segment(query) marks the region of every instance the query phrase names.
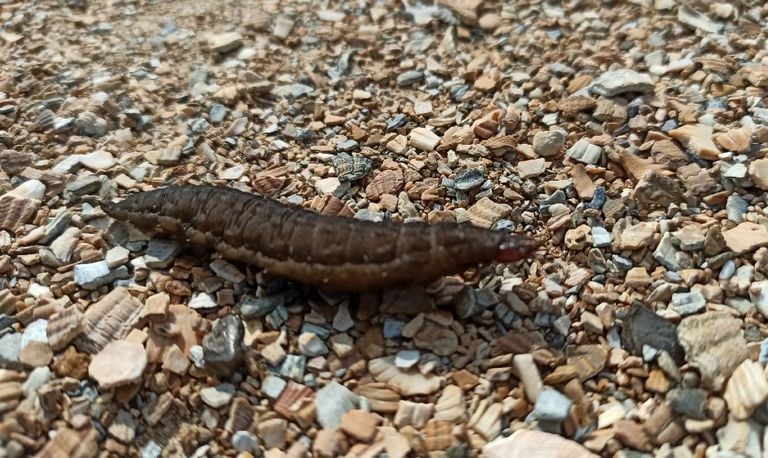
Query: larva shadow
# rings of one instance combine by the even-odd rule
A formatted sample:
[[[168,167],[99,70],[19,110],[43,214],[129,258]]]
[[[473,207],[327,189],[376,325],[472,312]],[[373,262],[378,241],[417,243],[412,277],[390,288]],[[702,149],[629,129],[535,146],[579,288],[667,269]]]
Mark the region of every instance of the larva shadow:
[[[540,245],[533,240],[499,231],[484,229],[469,224],[445,223],[430,225],[423,223],[398,224],[387,222],[377,223],[338,216],[326,216],[226,187],[182,185],[128,195],[121,203],[102,203],[103,210],[113,218],[131,223],[142,230],[165,235],[193,244],[216,250],[226,259],[248,263],[262,269],[268,274],[335,292],[361,292],[428,284],[446,275],[461,274],[470,268],[495,262],[514,262],[530,257]]]

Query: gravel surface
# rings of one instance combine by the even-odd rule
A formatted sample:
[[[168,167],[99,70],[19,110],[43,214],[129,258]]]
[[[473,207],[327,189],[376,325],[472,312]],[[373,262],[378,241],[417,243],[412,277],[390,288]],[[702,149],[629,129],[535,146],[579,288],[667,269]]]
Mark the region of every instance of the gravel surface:
[[[661,0],[548,2],[471,0],[277,1],[0,0],[0,456],[83,457],[99,456],[432,457],[764,457],[768,432],[768,198],[768,6],[758,1],[719,2]],[[228,186],[326,214],[372,221],[466,222],[535,238],[545,243],[529,260],[482,267],[423,286],[360,294],[330,293],[266,275],[255,266],[224,260],[221,254],[145,232],[105,215],[100,204],[173,183]]]

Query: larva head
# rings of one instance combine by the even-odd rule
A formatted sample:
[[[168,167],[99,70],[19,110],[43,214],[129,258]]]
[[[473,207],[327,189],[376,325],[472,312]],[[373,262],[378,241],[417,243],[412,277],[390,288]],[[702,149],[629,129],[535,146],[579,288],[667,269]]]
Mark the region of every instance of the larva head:
[[[496,261],[506,263],[515,262],[524,259],[530,258],[540,245],[538,241],[524,237],[514,235],[506,236],[499,245],[496,257]]]

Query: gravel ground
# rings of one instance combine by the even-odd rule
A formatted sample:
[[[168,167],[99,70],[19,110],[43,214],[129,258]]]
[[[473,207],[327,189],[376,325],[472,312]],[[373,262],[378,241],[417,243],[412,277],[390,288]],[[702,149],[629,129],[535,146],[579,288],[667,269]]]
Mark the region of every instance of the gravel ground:
[[[768,339],[768,101],[768,6],[758,1],[722,2],[660,0],[543,2],[486,0],[287,2],[100,0],[0,1],[0,452],[0,456],[85,457],[95,456],[438,457],[756,457],[768,455]],[[225,185],[326,214],[376,221],[465,222],[534,238],[544,243],[534,256],[521,262],[481,267],[431,284],[362,294],[331,293],[266,275],[255,266],[224,260],[222,254],[162,238],[106,216],[99,204],[171,184]]]

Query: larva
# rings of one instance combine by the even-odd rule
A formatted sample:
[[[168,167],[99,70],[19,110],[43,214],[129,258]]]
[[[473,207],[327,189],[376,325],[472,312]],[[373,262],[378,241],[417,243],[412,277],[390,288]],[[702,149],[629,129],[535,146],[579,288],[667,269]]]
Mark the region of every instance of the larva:
[[[114,218],[127,221],[142,229],[167,234],[188,242],[215,249],[228,259],[253,264],[271,274],[331,290],[352,292],[378,289],[407,284],[426,284],[444,275],[460,273],[473,266],[494,261],[513,262],[530,256],[539,244],[526,238],[481,228],[468,224],[445,223],[430,225],[423,223],[398,224],[385,222],[378,223],[337,216],[327,216],[226,187],[182,185],[129,195],[120,203],[102,203],[103,210]]]

